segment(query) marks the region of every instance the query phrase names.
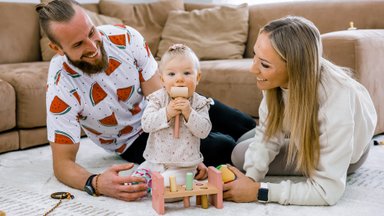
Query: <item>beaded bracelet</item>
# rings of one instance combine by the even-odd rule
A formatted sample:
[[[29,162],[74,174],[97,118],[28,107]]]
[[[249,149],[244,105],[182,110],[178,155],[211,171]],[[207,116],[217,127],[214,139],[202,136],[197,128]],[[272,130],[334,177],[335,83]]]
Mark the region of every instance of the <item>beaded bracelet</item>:
[[[98,196],[103,195],[99,193],[98,188],[98,179],[100,175],[101,174],[97,174],[95,178],[96,183],[95,181],[96,185],[95,183],[95,192],[96,196]]]

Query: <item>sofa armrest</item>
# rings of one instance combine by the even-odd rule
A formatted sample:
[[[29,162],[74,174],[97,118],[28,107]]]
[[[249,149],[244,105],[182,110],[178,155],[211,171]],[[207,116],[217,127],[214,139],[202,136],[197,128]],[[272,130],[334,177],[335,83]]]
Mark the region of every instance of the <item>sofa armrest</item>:
[[[366,87],[370,94],[375,106],[378,116],[378,123],[374,134],[376,134],[384,132],[384,105],[383,101],[384,95],[384,63],[381,63],[384,58],[384,30],[375,30],[350,30],[326,33],[322,35],[322,39],[324,50],[324,57],[338,65],[352,69],[356,79]]]

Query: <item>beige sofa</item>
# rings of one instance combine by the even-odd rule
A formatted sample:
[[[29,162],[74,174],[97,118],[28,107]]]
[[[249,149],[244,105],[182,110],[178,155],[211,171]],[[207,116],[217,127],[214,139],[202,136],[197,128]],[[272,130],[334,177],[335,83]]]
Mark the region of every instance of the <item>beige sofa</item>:
[[[269,21],[273,19],[288,15],[298,15],[306,17],[314,22],[318,27],[323,35],[324,55],[337,64],[349,67],[353,70],[357,78],[370,92],[379,116],[379,120],[376,130],[376,134],[384,131],[384,84],[384,65],[382,61],[384,54],[384,1],[373,0],[369,1],[339,0],[341,1],[317,1],[305,2],[260,4],[249,6],[248,28],[243,53],[241,59],[213,59],[201,61],[203,76],[198,88],[199,92],[207,96],[215,97],[225,103],[256,117],[258,116],[258,108],[261,98],[261,92],[257,89],[255,77],[249,71],[252,61],[252,50],[260,27]],[[48,51],[40,43],[41,35],[37,15],[34,9],[34,4],[22,3],[8,3],[0,2],[0,39],[1,43],[0,56],[0,153],[44,144],[48,143],[46,135],[45,101],[46,81],[49,62],[43,60],[42,52]],[[129,5],[131,10],[117,10],[116,3],[101,0],[101,3],[85,5],[88,10],[119,18],[124,22],[142,31],[150,45],[152,53],[156,56],[161,34],[166,23],[169,7],[159,10],[155,10],[161,3],[155,3],[136,5]],[[189,4],[178,1],[178,6],[172,1],[172,9],[190,11],[197,9],[209,8],[216,5]],[[346,30],[351,20],[359,30]],[[118,3],[123,9],[129,3]],[[227,34],[218,30],[217,34]],[[140,15],[140,10],[146,12]],[[123,20],[129,14],[129,19]]]

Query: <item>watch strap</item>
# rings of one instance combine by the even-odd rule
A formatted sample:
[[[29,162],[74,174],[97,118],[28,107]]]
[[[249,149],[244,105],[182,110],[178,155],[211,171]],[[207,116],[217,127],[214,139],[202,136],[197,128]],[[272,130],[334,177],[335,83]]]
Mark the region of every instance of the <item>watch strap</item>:
[[[96,194],[95,189],[92,184],[92,182],[93,178],[97,176],[96,174],[91,174],[93,175],[89,176],[86,182],[84,187],[85,191],[89,194],[93,196],[97,195]],[[86,188],[88,188],[88,190],[85,189]],[[92,190],[89,190],[90,189]]]

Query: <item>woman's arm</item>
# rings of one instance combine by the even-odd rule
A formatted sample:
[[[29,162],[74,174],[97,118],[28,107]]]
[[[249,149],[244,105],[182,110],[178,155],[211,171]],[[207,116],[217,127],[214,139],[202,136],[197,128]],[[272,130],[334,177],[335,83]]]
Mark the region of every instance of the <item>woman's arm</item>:
[[[328,124],[327,129],[320,137],[321,147],[319,164],[311,177],[302,182],[295,183],[289,180],[283,181],[277,184],[269,183],[270,191],[270,201],[282,204],[309,205],[333,205],[338,201],[344,192],[346,181],[346,173],[351,159],[353,148],[352,150],[353,134],[352,125],[348,125]]]
[[[244,166],[243,166],[247,176],[257,181],[262,180],[268,172],[270,163],[271,163],[279,152],[282,145],[284,145],[284,135],[281,133],[273,137],[267,142],[264,141],[264,134],[266,129],[265,124],[267,116],[267,107],[265,99],[263,99],[260,105],[259,110],[259,125],[256,126],[255,131],[255,136],[249,146],[245,153]]]

